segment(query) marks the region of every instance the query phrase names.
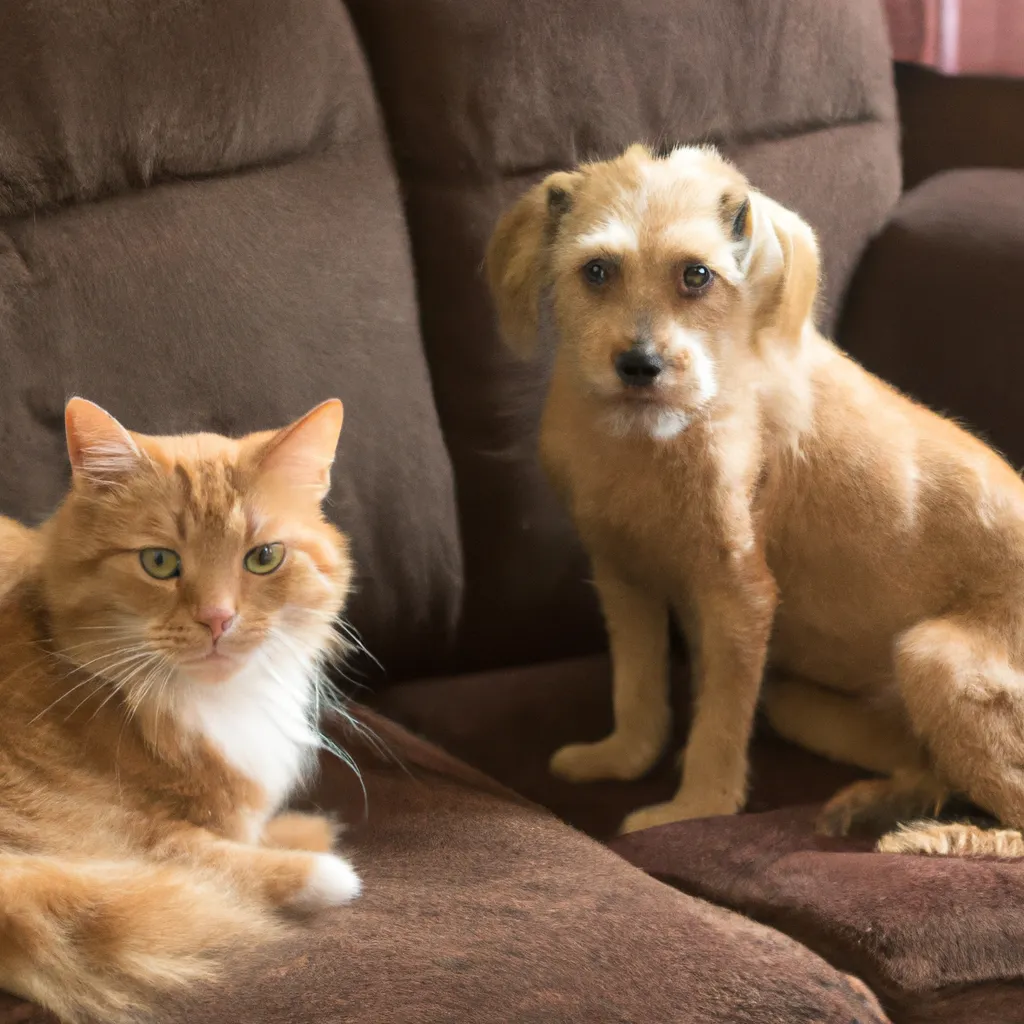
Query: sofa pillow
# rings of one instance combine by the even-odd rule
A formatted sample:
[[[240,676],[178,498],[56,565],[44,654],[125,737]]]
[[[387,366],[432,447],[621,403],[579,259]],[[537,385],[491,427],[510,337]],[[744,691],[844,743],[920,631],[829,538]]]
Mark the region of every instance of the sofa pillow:
[[[343,5],[333,0],[210,0],[157,4],[144,0],[39,0],[0,5],[0,309],[0,443],[0,512],[36,523],[53,509],[68,481],[62,422],[64,400],[76,392],[101,403],[133,429],[160,434],[208,429],[230,433],[282,425],[332,394],[342,397],[347,411],[329,511],[352,537],[359,576],[350,615],[370,648],[394,675],[426,671],[444,661],[461,600],[461,555],[452,478],[421,343],[405,221],[368,75]]]
[[[988,859],[976,861],[877,854],[867,840],[821,838],[812,831],[815,808],[806,807],[672,824],[614,839],[610,846],[636,866],[683,891],[739,911],[791,935],[843,970],[862,978],[880,998],[894,1024],[1017,1024],[1024,1021],[1024,863]]]
[[[336,1024],[623,1024],[890,1024],[870,992],[792,939],[743,917],[675,891],[646,876],[598,844],[399,729],[374,718],[368,722],[394,757],[382,758],[355,737],[349,744],[367,778],[367,803],[350,772],[333,760],[327,766],[314,801],[351,824],[342,841],[364,877],[365,893],[350,906],[322,915],[291,939],[231,961],[221,981],[164,1000],[155,1024]],[[0,996],[0,1024],[53,1024],[31,1006]]]

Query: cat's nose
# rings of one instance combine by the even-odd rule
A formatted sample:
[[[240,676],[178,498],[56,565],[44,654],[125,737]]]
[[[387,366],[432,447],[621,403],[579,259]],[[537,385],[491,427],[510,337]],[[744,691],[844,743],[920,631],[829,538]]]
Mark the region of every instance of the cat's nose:
[[[218,607],[201,608],[194,616],[196,622],[208,627],[215,643],[229,628],[235,616],[234,608]]]

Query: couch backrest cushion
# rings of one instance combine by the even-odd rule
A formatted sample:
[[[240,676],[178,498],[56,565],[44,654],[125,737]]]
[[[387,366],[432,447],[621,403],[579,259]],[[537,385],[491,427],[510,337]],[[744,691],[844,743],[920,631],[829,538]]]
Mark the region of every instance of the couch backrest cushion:
[[[476,667],[568,654],[594,647],[601,637],[585,564],[570,528],[539,470],[531,436],[544,390],[544,365],[516,365],[499,344],[480,269],[485,243],[501,210],[542,175],[588,156],[609,157],[631,142],[717,141],[765,188],[806,215],[822,235],[827,286],[821,307],[822,323],[830,326],[854,262],[899,194],[899,164],[888,46],[880,5],[862,0],[610,0],[599,5],[583,0],[348,0],[373,71],[406,197],[428,356],[458,485],[466,575],[465,611],[460,648],[464,663]]]
[[[461,593],[461,559],[451,469],[438,422],[421,342],[405,225],[370,82],[344,7],[335,0],[208,0],[155,4],[142,0],[40,0],[0,6],[0,208],[0,512],[37,522],[51,511],[67,482],[61,414],[65,398],[77,392],[102,403],[132,428],[158,433],[211,429],[232,433],[282,424],[331,394],[346,402],[346,418],[330,511],[353,538],[360,579],[350,614],[368,644],[395,675],[423,671],[442,660],[454,629]]]

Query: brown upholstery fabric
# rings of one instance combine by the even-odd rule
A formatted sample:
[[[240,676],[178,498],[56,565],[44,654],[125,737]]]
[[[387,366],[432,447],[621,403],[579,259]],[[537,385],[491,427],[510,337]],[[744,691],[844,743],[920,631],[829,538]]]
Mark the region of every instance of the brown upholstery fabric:
[[[65,481],[60,407],[72,391],[97,399],[136,429],[242,431],[285,421],[331,393],[347,403],[331,513],[352,535],[361,578],[350,615],[393,679],[444,669],[506,665],[598,649],[604,640],[579,548],[538,467],[531,435],[544,388],[544,364],[517,366],[498,344],[479,269],[485,241],[500,210],[546,171],[635,142],[718,141],[761,186],[804,214],[821,234],[826,272],[819,319],[830,328],[863,247],[885,220],[900,190],[894,102],[880,5],[859,0],[613,0],[597,6],[577,0],[349,0],[376,82],[337,0],[189,0],[154,5],[143,0],[36,0],[0,5],[0,446],[0,511],[34,521],[49,512]],[[789,844],[807,842],[806,820],[793,812],[695,824],[694,860],[668,832],[638,836],[637,864],[756,914],[777,919],[826,954],[839,970],[796,940],[666,886],[500,785],[500,781],[596,836],[609,837],[626,810],[670,795],[677,782],[673,755],[640,784],[569,786],[549,778],[546,759],[562,742],[601,737],[611,725],[608,665],[602,657],[399,685],[380,693],[382,707],[498,779],[498,783],[379,719],[373,722],[398,762],[358,751],[369,782],[369,819],[352,778],[330,764],[316,799],[354,823],[347,841],[366,878],[366,896],[282,946],[234,963],[221,984],[165,1004],[170,1022],[619,1022],[876,1024],[887,1019],[846,970],[864,972],[908,1024],[953,1020],[1015,1019],[1014,954],[991,936],[997,875],[984,882],[978,933],[953,926],[942,956],[955,988],[912,959],[928,932],[912,868],[904,869],[906,920],[896,898],[879,908],[861,875],[834,876],[828,849],[818,875],[771,874]],[[752,810],[823,799],[856,774],[762,736],[754,747]],[[918,374],[928,334],[886,332],[871,279],[847,322]],[[899,277],[883,260],[917,231],[911,195],[868,263]],[[34,1008],[0,996],[0,1024],[42,1024]],[[685,668],[677,670],[677,749],[686,732]],[[418,274],[415,284],[398,188],[402,186]],[[991,238],[1021,237],[1008,211]],[[731,829],[733,862],[719,849],[717,828]],[[872,944],[873,913],[895,945]]]
[[[1020,410],[1020,382],[1024,377],[1024,287],[1024,171],[978,169],[946,172],[929,179],[904,195],[885,230],[867,252],[851,289],[840,336],[845,347],[867,367],[933,407],[964,419],[1019,466],[1024,464],[1024,422]]]
[[[462,668],[521,663],[598,649],[601,634],[592,593],[581,581],[586,571],[572,532],[538,469],[531,436],[544,386],[543,364],[516,367],[497,342],[493,314],[479,270],[486,240],[501,210],[545,172],[589,156],[609,156],[637,139],[666,142],[712,140],[724,144],[764,184],[798,206],[821,231],[830,281],[824,316],[829,319],[857,255],[897,197],[899,181],[894,105],[881,7],[859,1],[782,0],[753,4],[739,0],[613,0],[607,3],[483,0],[352,0],[351,7],[373,70],[405,193],[418,275],[424,334],[439,410],[456,473],[466,569],[466,595],[460,647]],[[759,141],[768,137],[786,139],[775,146]]]
[[[783,136],[834,125],[892,118],[893,106],[886,28],[881,11],[853,0],[841,0],[824,9],[816,0],[790,0],[753,4],[731,0],[711,5],[685,0],[611,0],[598,8],[584,0],[564,0],[555,12],[544,0],[527,0],[512,6],[496,0],[354,0],[350,5],[374,71],[402,176],[438,178],[464,184],[562,166],[575,157],[614,152],[628,140],[682,141],[698,135],[717,141]]]
[[[820,839],[812,833],[813,810],[804,809],[680,823],[616,839],[611,845],[628,860],[685,891],[737,909],[793,935],[843,970],[858,974],[880,997],[895,1024],[1020,1024],[1024,1019],[1024,865],[1018,862],[929,859],[875,854],[864,841]]]
[[[1024,79],[1006,78],[951,77],[918,67],[897,64],[895,71],[901,128],[905,188],[912,188],[925,179],[944,170],[975,167],[1024,169]]]
[[[820,759],[778,740],[763,728],[753,747],[748,814],[683,823],[614,839],[614,830],[628,809],[670,797],[677,783],[674,754],[685,740],[687,695],[683,667],[675,675],[676,729],[671,751],[649,777],[635,783],[568,784],[549,776],[546,759],[564,742],[600,738],[612,724],[607,662],[594,658],[476,676],[397,686],[379,697],[390,713],[521,793],[547,805],[569,823],[612,842],[610,847],[641,868],[689,893],[742,912],[794,936],[842,970],[863,978],[882,999],[895,1024],[1015,1024],[1024,1018],[1024,864],[943,861],[875,855],[863,840],[826,840],[813,835],[814,807],[858,776],[855,771]]]
[[[5,98],[0,128],[0,216],[26,213],[59,203],[88,200],[165,180],[221,173],[287,159],[375,126],[362,63],[352,44],[342,5],[321,0],[289,0],[286,17],[276,0],[204,0],[174,4],[108,3],[97,0],[45,0],[0,4],[0,94]]]
[[[573,825],[599,838],[611,838],[625,813],[637,807],[670,798],[679,781],[675,755],[683,746],[689,725],[686,665],[676,665],[673,681],[675,724],[673,740],[659,765],[647,778],[633,783],[606,782],[580,785],[555,780],[546,769],[550,755],[564,743],[594,740],[606,735],[612,724],[610,670],[606,657],[591,657],[536,666],[398,685],[377,696],[377,705],[398,721],[521,794],[549,808]],[[764,727],[753,749],[749,809],[754,811],[826,799],[843,785],[859,776],[855,770],[825,761],[777,739]]]
[[[362,801],[350,776],[332,764],[316,796],[321,805],[340,809],[353,826],[345,844],[364,873],[366,892],[353,906],[324,917],[293,939],[232,966],[222,984],[165,1002],[155,1024],[207,1021],[230,1024],[351,1022],[355,1024],[495,1024],[577,1024],[666,1024],[885,1024],[886,1019],[869,993],[796,942],[734,914],[673,891],[540,810],[505,797],[474,774],[392,729],[387,741],[406,769],[376,762],[365,749],[358,756],[367,769],[370,818],[361,824]],[[12,1000],[0,1001],[1,1024],[42,1024],[45,1018]]]
[[[346,402],[346,421],[332,495],[332,513],[352,537],[360,578],[350,617],[392,674],[427,671],[444,659],[461,599],[461,556],[450,465],[439,428],[421,345],[404,220],[362,58],[341,7],[333,0],[301,0],[289,5],[212,0],[156,6],[141,0],[86,4],[39,0],[31,4],[4,4],[0,16],[0,92],[15,105],[0,118],[0,208],[109,196],[105,199],[0,220],[0,439],[0,512],[35,522],[50,512],[66,484],[61,405],[72,392],[100,401],[132,428],[156,433],[210,429],[232,433],[282,424],[335,393]],[[274,164],[223,177],[217,172],[252,163]],[[144,191],[136,187],[155,179],[167,183]]]

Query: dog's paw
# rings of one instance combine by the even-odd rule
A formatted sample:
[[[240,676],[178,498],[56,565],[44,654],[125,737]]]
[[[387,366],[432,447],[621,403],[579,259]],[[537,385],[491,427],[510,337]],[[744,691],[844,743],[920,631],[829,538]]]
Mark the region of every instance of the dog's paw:
[[[859,813],[858,809],[845,800],[839,801],[832,800],[821,809],[815,820],[815,831],[820,835],[830,837],[845,837],[855,830],[858,824]]]
[[[819,834],[836,837],[852,835],[877,837],[894,829],[902,822],[938,813],[947,796],[942,788],[926,778],[915,785],[890,779],[864,780],[850,784],[835,794],[821,810],[816,821],[816,830]]]
[[[614,735],[598,742],[573,744],[563,747],[554,754],[549,765],[551,773],[561,779],[575,783],[606,780],[634,781],[647,773],[657,759],[659,751],[652,753],[622,740]]]
[[[734,814],[739,808],[732,802],[705,800],[675,800],[639,809],[628,815],[621,824],[618,834],[625,834],[675,822],[708,817],[726,816]]]

